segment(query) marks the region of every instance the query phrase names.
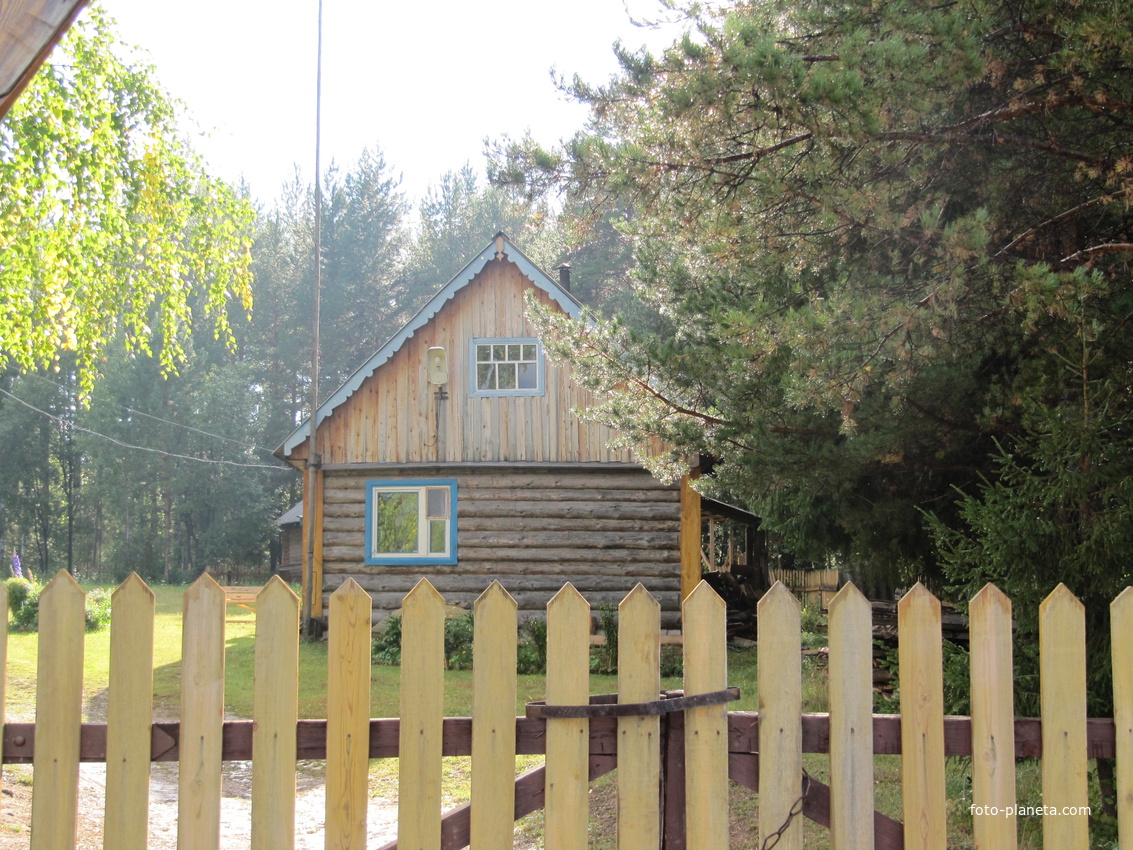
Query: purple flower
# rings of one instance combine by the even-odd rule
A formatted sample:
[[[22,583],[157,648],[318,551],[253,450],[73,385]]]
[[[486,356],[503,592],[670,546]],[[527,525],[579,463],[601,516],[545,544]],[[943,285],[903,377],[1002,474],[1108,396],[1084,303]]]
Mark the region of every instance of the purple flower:
[[[11,571],[14,576],[19,578],[23,578],[23,575],[18,554],[14,553],[13,556]]]

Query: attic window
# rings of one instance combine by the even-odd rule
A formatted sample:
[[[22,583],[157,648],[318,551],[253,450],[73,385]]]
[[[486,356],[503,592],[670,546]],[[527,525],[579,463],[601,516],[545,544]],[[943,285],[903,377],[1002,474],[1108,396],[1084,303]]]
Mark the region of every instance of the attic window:
[[[473,339],[471,346],[470,360],[472,369],[471,382],[473,396],[539,395],[544,394],[544,370],[541,344],[536,338],[504,338],[500,339]]]
[[[456,564],[456,526],[454,520],[457,484],[455,479],[406,480],[369,480],[366,491],[366,564]]]

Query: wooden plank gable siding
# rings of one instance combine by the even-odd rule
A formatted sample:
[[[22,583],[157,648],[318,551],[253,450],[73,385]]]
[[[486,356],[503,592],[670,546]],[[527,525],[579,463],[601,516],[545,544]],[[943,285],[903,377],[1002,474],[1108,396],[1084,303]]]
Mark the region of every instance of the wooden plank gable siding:
[[[615,433],[608,427],[580,420],[572,411],[592,405],[596,398],[572,379],[570,366],[545,362],[545,394],[536,396],[472,397],[470,347],[472,339],[534,338],[537,334],[524,314],[524,292],[534,287],[510,261],[492,261],[346,400],[319,428],[324,463],[519,462],[630,462],[630,453],[607,448]],[[425,353],[435,345],[447,351],[449,370],[448,399],[440,404],[440,435],[436,434],[438,420],[434,386],[428,384],[425,372]],[[306,445],[293,451],[292,459],[306,457]],[[537,290],[542,303],[552,304],[548,296]]]
[[[680,576],[680,488],[659,483],[644,469],[627,464],[594,464],[581,468],[533,465],[422,465],[409,467],[327,468],[323,550],[323,594],[329,594],[351,577],[372,595],[378,612],[400,609],[403,598],[423,576],[428,578],[449,604],[470,605],[494,579],[504,584],[516,599],[522,617],[540,613],[566,580],[572,582],[594,607],[618,603],[639,581],[660,601],[666,627],[675,626],[679,616]],[[458,563],[452,566],[364,565],[366,480],[390,477],[458,479],[457,530]]]

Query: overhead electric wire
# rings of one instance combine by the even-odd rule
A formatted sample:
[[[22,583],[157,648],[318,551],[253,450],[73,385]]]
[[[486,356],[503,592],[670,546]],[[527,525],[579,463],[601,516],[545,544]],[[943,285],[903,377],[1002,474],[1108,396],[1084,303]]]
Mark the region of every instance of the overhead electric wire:
[[[90,398],[105,404],[111,404],[133,414],[140,416],[165,424],[177,427],[209,437],[229,442],[242,447],[266,453],[270,456],[274,456],[274,452],[268,448],[259,446],[252,443],[248,443],[205,431],[201,429],[170,420],[111,401],[91,395]],[[60,389],[67,390],[65,386],[39,375],[27,374],[21,377],[30,377]]]
[[[203,458],[180,454],[160,449],[126,443],[113,437],[67,421],[47,411],[41,409],[20,398],[7,390],[0,389],[0,393],[28,408],[57,422],[64,427],[83,432],[108,441],[123,448],[144,451],[171,458],[210,464],[231,466],[241,468],[279,470],[285,470],[287,466],[246,463],[235,461]]]

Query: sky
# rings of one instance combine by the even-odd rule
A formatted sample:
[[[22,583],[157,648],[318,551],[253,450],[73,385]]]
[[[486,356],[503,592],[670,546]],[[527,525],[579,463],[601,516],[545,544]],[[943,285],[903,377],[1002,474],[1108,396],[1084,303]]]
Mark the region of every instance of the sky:
[[[667,13],[657,0],[497,0],[493,4],[447,0],[387,2],[323,0],[321,160],[324,169],[333,161],[347,169],[365,148],[380,148],[411,200],[417,200],[446,172],[468,163],[484,174],[484,139],[530,134],[546,145],[569,137],[586,122],[586,108],[567,100],[554,85],[551,71],[597,83],[606,81],[618,68],[611,46],[620,38],[626,46],[659,49],[679,36],[680,26],[639,27],[632,20],[663,20]],[[197,0],[190,4],[156,4],[149,0],[101,0],[125,42],[145,49],[163,87],[185,104],[194,145],[217,177],[247,183],[254,199],[269,206],[299,167],[305,183],[314,174],[318,0],[280,0],[268,4],[243,0]]]

